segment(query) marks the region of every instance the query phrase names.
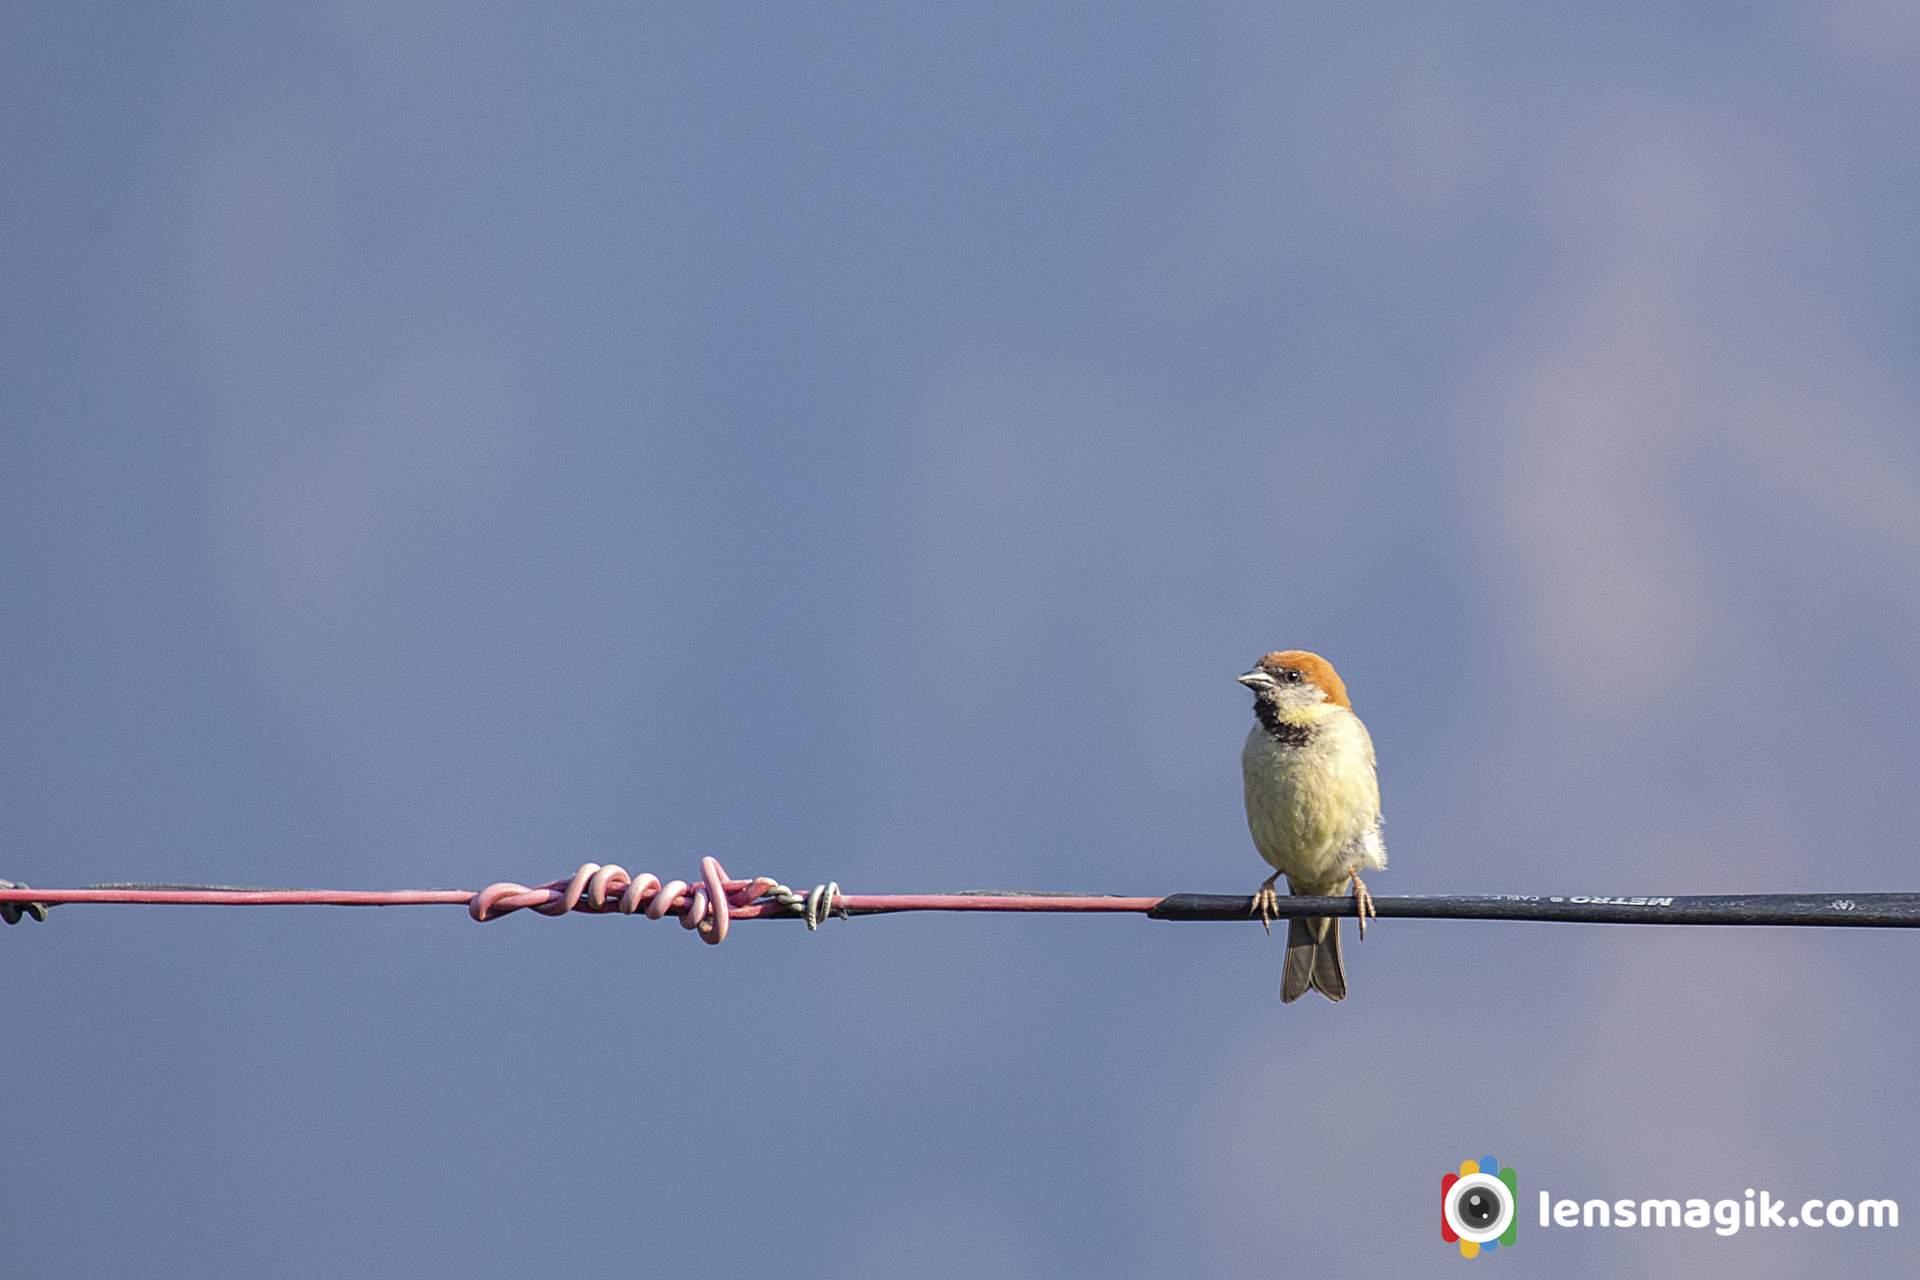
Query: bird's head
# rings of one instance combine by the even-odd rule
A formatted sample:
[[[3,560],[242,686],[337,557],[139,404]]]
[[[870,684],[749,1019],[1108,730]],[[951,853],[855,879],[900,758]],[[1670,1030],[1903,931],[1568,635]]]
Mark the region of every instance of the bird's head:
[[[1283,711],[1308,708],[1323,702],[1351,709],[1345,685],[1331,664],[1317,654],[1299,650],[1269,652],[1250,670],[1238,677],[1238,682],[1252,689],[1257,700],[1268,703]]]

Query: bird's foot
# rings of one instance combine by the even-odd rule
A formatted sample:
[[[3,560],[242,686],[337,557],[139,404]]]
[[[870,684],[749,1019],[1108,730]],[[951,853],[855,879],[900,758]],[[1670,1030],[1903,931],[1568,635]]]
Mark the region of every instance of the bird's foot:
[[[1352,895],[1356,901],[1356,910],[1359,938],[1364,939],[1368,918],[1378,918],[1372,895],[1359,876],[1356,870],[1350,870],[1349,875]]]
[[[1277,871],[1273,876],[1268,877],[1253,896],[1250,914],[1258,917],[1269,937],[1271,933],[1271,921],[1278,917],[1279,898],[1273,887],[1280,875]]]

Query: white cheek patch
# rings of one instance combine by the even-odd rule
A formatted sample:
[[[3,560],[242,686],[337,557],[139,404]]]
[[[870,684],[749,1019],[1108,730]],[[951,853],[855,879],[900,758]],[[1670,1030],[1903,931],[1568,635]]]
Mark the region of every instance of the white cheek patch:
[[[1278,696],[1277,701],[1284,707],[1300,707],[1313,705],[1327,700],[1327,693],[1318,686],[1309,682],[1303,682],[1297,685],[1284,683],[1277,686]]]

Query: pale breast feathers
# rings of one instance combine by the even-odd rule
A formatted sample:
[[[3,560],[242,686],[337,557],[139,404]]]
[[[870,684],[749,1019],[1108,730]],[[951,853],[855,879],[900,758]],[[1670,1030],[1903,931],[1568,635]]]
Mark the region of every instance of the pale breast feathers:
[[[1249,830],[1265,861],[1292,877],[1312,880],[1339,875],[1352,866],[1384,866],[1385,854],[1379,836],[1379,797],[1372,745],[1360,720],[1347,713],[1317,725],[1312,741],[1302,746],[1287,745],[1257,726],[1248,736],[1241,756]]]

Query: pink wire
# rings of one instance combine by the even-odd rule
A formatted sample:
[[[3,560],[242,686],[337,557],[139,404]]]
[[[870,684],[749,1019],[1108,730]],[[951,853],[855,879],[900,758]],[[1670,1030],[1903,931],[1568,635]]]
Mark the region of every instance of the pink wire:
[[[253,906],[286,905],[389,906],[408,905],[465,905],[474,920],[485,922],[526,908],[552,917],[574,912],[637,915],[656,920],[672,914],[710,945],[724,941],[733,920],[795,916],[807,897],[764,875],[747,881],[730,878],[715,857],[702,857],[698,882],[675,879],[664,882],[650,872],[634,876],[617,864],[583,863],[570,878],[535,886],[499,881],[477,892],[456,889],[383,891],[231,888],[156,885],[60,889],[0,888],[0,902]],[[1146,913],[1157,905],[1161,898],[1032,894],[843,894],[833,885],[815,891],[820,914],[920,911],[954,911]]]

